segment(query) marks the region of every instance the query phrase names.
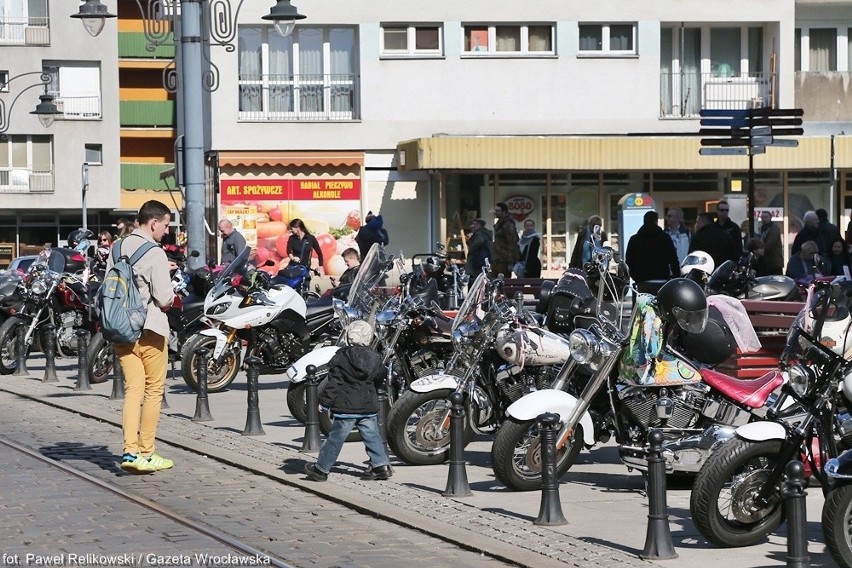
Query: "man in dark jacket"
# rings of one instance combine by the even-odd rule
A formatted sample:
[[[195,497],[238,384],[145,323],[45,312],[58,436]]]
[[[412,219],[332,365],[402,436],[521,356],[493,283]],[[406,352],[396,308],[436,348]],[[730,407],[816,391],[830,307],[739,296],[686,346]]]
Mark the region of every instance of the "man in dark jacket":
[[[499,274],[503,274],[507,278],[511,276],[513,265],[520,259],[520,250],[518,246],[519,238],[516,225],[505,203],[500,202],[495,205],[495,213],[497,219],[494,225],[494,240],[492,246],[490,262],[492,275],[496,277]]]
[[[492,240],[491,233],[485,227],[485,223],[484,219],[478,218],[471,223],[471,235],[467,242],[468,251],[465,266],[465,273],[472,277],[476,277],[481,273],[486,261],[491,258],[491,244]]]
[[[328,379],[320,401],[321,407],[332,413],[333,425],[315,463],[306,463],[305,473],[314,481],[326,481],[329,473],[336,461],[349,432],[356,426],[361,435],[371,466],[363,475],[361,479],[374,480],[386,480],[392,475],[388,456],[378,428],[377,416],[379,405],[377,389],[384,385],[385,371],[380,354],[369,346],[373,337],[373,330],[369,323],[357,319],[347,327],[345,334],[348,346],[341,348],[333,357],[329,363]]]
[[[383,220],[382,215],[374,215],[371,210],[365,218],[365,224],[361,226],[356,235],[355,240],[358,246],[361,258],[364,258],[374,243],[379,243],[384,246],[389,245],[389,236],[387,232],[383,227]]]
[[[731,220],[729,216],[730,206],[728,202],[723,200],[717,203],[717,224],[730,235],[734,244],[735,254],[734,261],[738,263],[743,253],[743,241],[740,226]]]
[[[708,213],[700,213],[697,218],[695,226],[695,233],[690,244],[689,252],[702,251],[712,256],[716,268],[728,259],[738,263],[740,258],[737,252],[736,245],[730,234],[713,221],[712,215]]]
[[[782,274],[784,269],[783,254],[783,248],[780,229],[772,220],[772,215],[769,211],[763,210],[760,216],[761,221],[760,238],[763,242],[764,247],[764,251],[757,264],[756,276],[774,275],[778,275]]]
[[[665,280],[678,276],[680,272],[676,249],[671,239],[658,224],[658,215],[656,211],[647,211],[644,216],[642,227],[630,238],[627,246],[625,260],[630,270],[631,276],[637,283],[652,280]]]

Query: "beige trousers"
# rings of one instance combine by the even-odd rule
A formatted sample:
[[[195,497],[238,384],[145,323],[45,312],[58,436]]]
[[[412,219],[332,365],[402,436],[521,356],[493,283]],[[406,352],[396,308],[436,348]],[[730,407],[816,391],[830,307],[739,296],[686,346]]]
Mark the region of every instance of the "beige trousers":
[[[123,406],[122,421],[125,453],[151,455],[155,450],[155,439],[163,395],[168,362],[168,356],[166,338],[150,330],[145,330],[141,338],[134,344],[115,344],[114,348],[119,359],[125,378],[125,397]]]

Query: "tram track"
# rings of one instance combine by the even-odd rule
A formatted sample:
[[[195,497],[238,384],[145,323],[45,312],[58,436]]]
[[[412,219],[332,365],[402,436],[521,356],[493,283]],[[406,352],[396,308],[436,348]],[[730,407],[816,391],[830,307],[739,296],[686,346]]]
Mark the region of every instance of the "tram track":
[[[4,436],[0,436],[0,445],[13,450],[41,463],[46,464],[62,472],[66,475],[74,477],[122,499],[131,502],[172,521],[196,533],[210,538],[222,544],[236,552],[238,558],[245,559],[246,563],[253,561],[257,564],[279,568],[297,568],[267,551],[260,550],[216,528],[188,517],[172,509],[152,500],[126,490],[116,485],[95,477],[47,456]]]

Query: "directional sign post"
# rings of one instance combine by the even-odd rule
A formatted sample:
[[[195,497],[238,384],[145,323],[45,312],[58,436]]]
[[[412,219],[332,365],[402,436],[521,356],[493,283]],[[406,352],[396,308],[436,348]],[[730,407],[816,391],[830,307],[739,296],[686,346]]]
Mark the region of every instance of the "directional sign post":
[[[797,136],[803,134],[802,123],[803,110],[798,108],[792,109],[778,109],[766,107],[754,109],[706,109],[700,111],[700,129],[698,133],[701,137],[699,155],[749,155],[748,182],[748,217],[751,231],[754,232],[755,176],[753,162],[754,155],[765,154],[767,146],[790,147],[798,147],[798,141],[778,138],[782,136]]]

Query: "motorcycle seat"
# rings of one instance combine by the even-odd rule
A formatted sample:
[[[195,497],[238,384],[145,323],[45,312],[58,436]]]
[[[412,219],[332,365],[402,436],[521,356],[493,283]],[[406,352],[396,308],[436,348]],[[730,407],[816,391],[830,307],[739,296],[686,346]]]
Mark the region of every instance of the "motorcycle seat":
[[[317,316],[318,314],[323,315],[330,311],[333,303],[333,298],[330,296],[318,298],[306,303],[306,320],[310,320]]]
[[[700,372],[703,381],[737,403],[753,408],[759,408],[765,404],[770,394],[784,382],[783,374],[776,370],[769,371],[759,378],[743,380],[734,378],[720,372],[705,367]]]

